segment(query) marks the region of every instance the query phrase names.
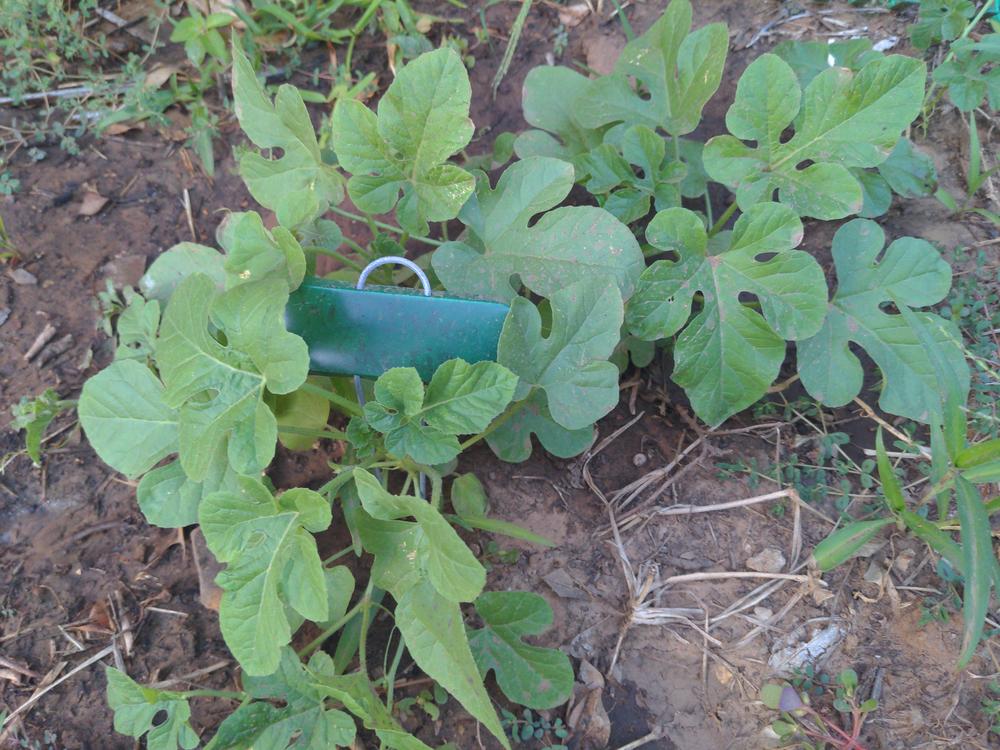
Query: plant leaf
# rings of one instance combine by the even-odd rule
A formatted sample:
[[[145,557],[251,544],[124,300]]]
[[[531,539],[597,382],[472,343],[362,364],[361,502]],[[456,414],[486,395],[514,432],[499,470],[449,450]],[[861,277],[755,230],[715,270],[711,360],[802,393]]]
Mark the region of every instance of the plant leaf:
[[[224,491],[210,494],[201,503],[199,518],[207,545],[218,560],[229,565],[216,579],[223,592],[220,610],[220,627],[227,644],[248,675],[268,675],[278,668],[282,647],[290,641],[292,633],[285,609],[286,603],[308,620],[323,621],[328,615],[325,577],[314,539],[310,533],[325,530],[331,522],[330,506],[320,494],[302,488],[292,489],[276,500],[263,484],[251,477],[240,477],[240,492]]]
[[[473,125],[469,117],[471,90],[467,73],[459,55],[451,48],[442,48],[420,56],[402,68],[380,101],[377,115],[355,99],[341,99],[334,110],[331,126],[333,145],[341,164],[353,175],[348,182],[348,190],[354,204],[365,212],[377,214],[390,212],[403,192],[396,211],[400,226],[412,234],[426,235],[428,228],[427,222],[453,219],[474,189],[474,176],[460,168],[446,163],[447,159],[467,145],[473,133]]]
[[[416,552],[414,560],[440,595],[450,601],[465,602],[474,600],[481,592],[485,583],[485,570],[448,522],[435,507],[423,499],[412,496],[398,496],[388,493],[370,473],[360,468],[354,471],[355,484],[365,511],[379,521],[393,521],[407,516],[416,519],[420,532],[413,540]],[[404,593],[397,589],[389,591],[398,598]]]
[[[901,132],[920,112],[926,71],[922,61],[896,55],[871,60],[856,74],[841,68],[829,68],[812,79],[803,93],[791,67],[776,55],[766,53],[749,65],[738,83],[736,98],[725,119],[731,135],[714,136],[705,146],[704,163],[708,175],[733,189],[741,209],[770,200],[777,189],[779,202],[788,204],[801,215],[825,219],[841,218],[862,209],[861,187],[847,168],[876,166],[885,161]],[[782,132],[795,121],[795,136],[782,143]],[[758,142],[753,149],[744,144],[745,139]],[[799,165],[807,160],[812,163],[800,170]]]
[[[965,583],[963,591],[963,643],[958,665],[962,669],[969,663],[982,636],[986,617],[989,609],[990,597],[997,561],[993,553],[990,521],[979,493],[971,483],[959,475],[955,481],[956,500],[961,529],[963,572]]]
[[[654,128],[660,127],[676,137],[693,131],[700,121],[703,108],[720,84],[729,44],[728,32],[724,23],[712,23],[691,33],[692,9],[690,0],[673,0],[664,13],[647,32],[627,44],[615,66],[613,74],[596,79],[574,104],[577,118],[586,128],[597,128],[612,123],[642,124]],[[633,77],[648,92],[648,96],[641,95],[631,84]]]
[[[900,482],[894,471],[885,448],[882,429],[880,426],[876,435],[876,448],[878,472],[884,496],[890,509],[894,512],[899,513],[906,509],[905,500]]]
[[[109,667],[105,671],[107,682],[107,700],[114,713],[114,727],[117,732],[139,739],[146,734],[146,745],[149,750],[176,750],[178,746],[186,750],[192,750],[199,744],[199,737],[189,724],[190,708],[183,694],[147,688],[135,682],[122,672]],[[154,725],[154,721],[162,711],[165,717]]]
[[[626,313],[631,333],[649,341],[672,336],[684,327],[676,342],[674,380],[685,389],[698,416],[713,426],[761,398],[778,374],[785,352],[784,339],[801,339],[815,334],[822,326],[827,292],[823,270],[809,254],[793,249],[802,239],[802,223],[791,208],[776,203],[756,204],[736,222],[727,246],[710,248],[702,220],[688,209],[678,208],[660,212],[647,227],[647,240],[656,248],[677,254],[677,261],[656,261],[644,272]],[[704,293],[702,310],[686,325],[696,291]],[[760,314],[740,302],[744,293],[753,294],[760,303]],[[772,256],[764,261],[757,260],[763,253]]]
[[[299,92],[293,85],[281,85],[273,102],[258,80],[249,61],[238,44],[234,43],[232,77],[234,108],[242,129],[249,139],[261,149],[281,148],[282,156],[277,159],[269,159],[253,151],[238,153],[239,170],[252,196],[261,204],[274,211],[282,226],[293,227],[308,223],[324,213],[330,206],[339,204],[344,198],[343,179],[334,167],[324,163],[310,117]]]
[[[459,215],[469,229],[464,241],[449,242],[435,250],[432,260],[434,269],[447,289],[454,294],[511,302],[522,285],[541,296],[550,297],[557,291],[578,281],[595,278],[615,279],[624,299],[629,296],[644,265],[641,251],[629,229],[604,209],[586,206],[568,206],[549,211],[568,195],[574,183],[574,170],[571,164],[549,157],[531,157],[507,167],[493,190],[485,179]],[[528,227],[533,217],[547,211],[533,225]],[[511,277],[516,275],[520,282],[511,283]]]
[[[891,302],[898,308],[927,306],[944,298],[952,281],[950,268],[930,242],[912,238],[897,239],[882,253],[885,235],[876,223],[858,218],[841,227],[834,237],[832,250],[839,286],[830,305],[823,327],[815,337],[798,342],[798,365],[803,384],[812,396],[828,406],[843,406],[861,390],[863,378],[862,364],[850,349],[851,341],[865,349],[881,370],[886,382],[878,403],[885,411],[925,422],[940,409],[940,380],[915,325],[923,326],[936,344],[935,349],[953,372],[964,394],[969,390],[969,374],[959,343],[961,338],[952,323],[932,313],[915,312],[912,324],[905,316],[884,312],[880,306]]]
[[[893,518],[885,518],[876,520],[851,522],[831,533],[815,547],[812,556],[819,570],[826,572],[840,565],[851,557],[880,530],[893,522]]]
[[[895,193],[903,197],[910,198],[932,195],[937,187],[937,170],[932,158],[919,150],[908,138],[900,138],[887,159],[879,165],[878,171]]]
[[[137,501],[146,519],[150,524],[164,528],[178,528],[198,523],[198,512],[202,499],[207,495],[222,489],[238,490],[237,474],[229,465],[226,441],[221,441],[216,448],[205,477],[201,482],[195,482],[187,477],[180,462],[176,460],[150,471],[143,476],[136,490]]]
[[[270,231],[266,229],[260,216],[255,212],[236,212],[228,214],[217,233],[219,243],[226,251],[227,255],[224,266],[226,273],[226,287],[231,288],[240,284],[278,277],[287,284],[289,291],[294,291],[302,282],[306,269],[305,255],[297,240],[286,228],[279,226]]]
[[[327,427],[330,411],[330,402],[321,396],[298,388],[287,395],[271,396],[266,399],[279,425],[308,430],[321,431]],[[316,438],[309,436],[279,431],[278,440],[287,448],[294,451],[309,451],[316,442]],[[329,388],[329,378],[318,376],[310,376],[306,382],[324,388]]]
[[[167,456],[178,450],[178,411],[166,401],[164,387],[148,367],[133,360],[117,360],[84,383],[78,407],[79,418],[89,441],[104,462],[131,478],[141,475]]]
[[[165,304],[178,285],[189,276],[199,273],[208,276],[220,291],[226,284],[225,257],[214,248],[191,242],[183,242],[171,247],[156,258],[139,281],[138,286],[146,300],[157,300]]]
[[[840,41],[808,41],[788,40],[781,42],[774,47],[772,52],[782,58],[793,70],[801,86],[806,87],[817,75],[834,66],[856,71],[872,60],[883,57],[882,53],[873,51],[871,39],[859,38]]]
[[[536,710],[553,708],[565,702],[573,692],[573,670],[568,657],[560,650],[527,645],[522,640],[523,636],[540,634],[552,626],[552,611],[545,599],[537,594],[525,592],[485,592],[475,602],[476,611],[483,620],[485,627],[469,632],[470,646],[477,665],[484,678],[491,669],[495,671],[499,686],[509,700]]]
[[[442,597],[429,583],[420,583],[409,589],[397,602],[395,620],[410,654],[421,669],[457,699],[467,711],[486,726],[504,748],[509,750],[510,746],[484,687],[477,667],[469,646],[459,605]]]

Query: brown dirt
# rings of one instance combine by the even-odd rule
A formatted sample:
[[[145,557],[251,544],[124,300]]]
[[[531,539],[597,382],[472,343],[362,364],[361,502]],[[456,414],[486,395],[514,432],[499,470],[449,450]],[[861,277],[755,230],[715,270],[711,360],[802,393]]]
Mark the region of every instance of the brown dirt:
[[[988,747],[987,723],[978,708],[996,663],[980,657],[962,674],[952,667],[961,635],[957,618],[920,626],[921,598],[940,586],[923,548],[897,534],[872,556],[824,576],[833,597],[821,601],[793,582],[758,604],[776,613],[795,598],[781,622],[742,648],[706,646],[700,631],[685,624],[634,624],[622,633],[631,607],[621,561],[609,533],[606,507],[584,479],[585,460],[559,461],[537,452],[525,465],[504,465],[479,448],[464,461],[485,480],[496,516],[523,524],[558,543],[548,550],[500,538],[501,547],[521,551],[515,564],[494,563],[491,587],[540,591],[554,607],[555,627],[538,642],[563,648],[607,675],[603,704],[612,722],[608,747],[617,748],[657,730],[661,736],[643,747],[686,750],[766,747],[762,731],[772,717],[755,702],[774,644],[801,623],[841,622],[848,635],[825,669],[831,673],[850,666],[865,680],[882,682],[881,705],[864,729],[869,748]],[[135,642],[123,658],[131,675],[142,681],[176,679],[200,669],[222,665],[194,681],[201,687],[231,687],[237,675],[212,614],[199,605],[197,574],[183,536],[147,526],[134,503],[134,489],[105,468],[73,427],[55,441],[39,470],[21,455],[0,476],[0,655],[53,680],[108,643],[109,607],[131,623]],[[192,239],[181,197],[189,191],[196,240],[210,242],[223,209],[251,206],[227,148],[240,139],[229,122],[214,181],[208,179],[172,144],[151,130],[86,142],[82,155],[69,158],[53,146],[44,161],[30,166],[21,154],[10,165],[23,186],[15,198],[0,201],[0,213],[37,286],[20,286],[0,275],[0,304],[13,312],[0,331],[0,404],[9,405],[50,385],[68,399],[111,353],[92,299],[107,277],[131,284],[155,256],[175,243]],[[746,570],[747,559],[768,547],[792,555],[793,509],[780,516],[760,506],[695,516],[654,517],[622,537],[632,568],[656,580],[684,572]],[[599,428],[605,438],[641,411],[644,416],[589,462],[595,488],[608,494],[674,458],[700,434],[683,415],[680,394],[652,366]],[[41,698],[9,741],[11,747],[132,748],[132,740],[113,733],[100,667],[85,669]],[[813,442],[816,436],[800,425],[775,432],[710,437],[689,457],[667,496],[636,504],[648,511],[675,502],[704,505],[771,491],[774,487],[718,478],[717,462],[756,459],[763,465]],[[525,73],[550,55],[558,22],[555,8],[536,3],[510,71],[493,101],[488,93],[505,39],[473,49],[474,119],[482,149],[500,131],[521,129],[520,90]],[[699,2],[696,25],[722,19],[730,24],[734,46],[721,93],[709,104],[699,137],[719,132],[739,74],[752,57],[788,35],[810,38],[826,30],[812,18],[787,24],[745,50],[755,32],[794,4],[766,0],[745,3]],[[954,222],[934,200],[898,205],[883,222],[890,236],[923,235],[949,248],[995,236],[980,221]],[[580,60],[595,68],[608,63],[625,42],[620,23],[589,18],[571,30],[563,61]],[[960,119],[943,107],[922,146],[935,156],[945,184],[961,193],[965,135]],[[658,607],[701,607],[716,614],[757,585],[754,581],[704,581],[668,589],[651,598]],[[329,445],[307,454],[283,455],[272,473],[279,485],[321,483]],[[417,727],[426,742],[453,741],[460,749],[479,747],[474,724],[449,702],[441,721]],[[71,350],[45,367],[24,363],[21,355],[48,322],[74,337]],[[873,37],[904,36],[905,20],[895,15],[858,15],[842,5],[827,6],[848,24],[865,23]],[[0,712],[21,706],[41,683],[35,676],[17,682],[0,677]],[[194,700],[194,726],[207,737],[230,707],[220,700]],[[893,586],[878,587],[862,578],[870,563],[885,567],[913,552],[910,574],[892,574]],[[723,644],[734,644],[752,628],[753,608],[711,631]],[[864,447],[871,445],[871,430],[852,409],[829,414]],[[802,556],[830,529],[817,515],[801,514]],[[112,200],[93,218],[76,214],[85,182]],[[517,9],[513,4],[488,8],[488,28],[505,36]],[[807,229],[806,247],[823,255],[835,227],[814,222]],[[628,7],[630,23],[640,32],[659,14],[664,2]],[[19,451],[22,438],[9,430],[0,433],[0,453]],[[543,579],[559,570],[574,584],[559,595]],[[343,546],[336,530],[320,541],[327,550]],[[370,49],[367,62],[381,66],[378,49]],[[61,417],[53,429],[71,426],[71,417]],[[476,8],[463,32],[480,22]],[[621,636],[620,654],[612,670],[610,661]],[[730,426],[751,425],[750,415]]]

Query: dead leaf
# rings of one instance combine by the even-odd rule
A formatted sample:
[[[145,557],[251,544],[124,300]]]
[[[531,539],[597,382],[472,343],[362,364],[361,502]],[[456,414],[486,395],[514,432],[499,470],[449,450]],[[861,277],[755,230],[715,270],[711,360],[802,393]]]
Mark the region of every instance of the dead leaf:
[[[158,89],[171,78],[171,76],[179,71],[181,66],[165,64],[154,66],[147,74],[144,82],[146,87]]]
[[[114,123],[106,127],[103,131],[102,135],[121,135],[132,130],[145,130],[145,123],[141,121],[136,122],[122,122]]]
[[[215,582],[215,578],[222,569],[222,565],[217,561],[208,548],[200,528],[196,528],[191,534],[190,539],[199,582],[199,602],[208,609],[218,613],[223,591]]]
[[[567,710],[567,726],[571,729],[574,746],[580,750],[598,750],[606,747],[610,738],[611,724],[603,703],[604,679],[600,672],[584,659],[579,668],[579,680],[575,685],[571,704]]]
[[[108,198],[103,196],[94,189],[87,187],[83,193],[82,199],[78,207],[77,214],[83,216],[93,216],[99,213],[108,202]]]
[[[588,595],[583,591],[579,587],[569,574],[562,568],[557,568],[544,576],[543,580],[559,597],[567,599],[589,599]]]
[[[580,24],[590,14],[591,10],[590,6],[585,3],[578,3],[560,9],[558,15],[560,23],[567,28],[572,28]]]

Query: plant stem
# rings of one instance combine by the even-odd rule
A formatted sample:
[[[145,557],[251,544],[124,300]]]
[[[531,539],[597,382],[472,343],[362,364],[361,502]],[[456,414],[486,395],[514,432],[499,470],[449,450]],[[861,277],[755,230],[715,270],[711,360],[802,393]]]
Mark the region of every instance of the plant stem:
[[[323,560],[323,566],[325,567],[329,564],[354,551],[354,546],[352,545],[343,549],[327,558]]]
[[[374,583],[374,579],[370,578],[363,597],[360,603],[361,607],[361,615],[362,619],[359,640],[359,660],[361,671],[368,678],[367,653],[367,637],[370,620],[371,594]]]
[[[375,227],[401,235],[405,234],[404,230],[396,226],[375,220],[370,217],[348,211],[337,206],[333,206],[329,209],[337,214],[353,220],[368,223],[370,227]],[[444,242],[427,237],[419,236],[411,236],[410,239],[434,246],[439,246],[445,244]]]
[[[347,624],[357,613],[360,610],[365,599],[363,598],[343,616],[325,630],[316,638],[296,653],[303,659],[309,656],[331,636]],[[369,596],[367,591],[365,597]]]
[[[737,202],[734,200],[714,224],[713,224],[708,232],[708,237],[714,236],[723,229],[726,224],[735,212],[737,208]]]
[[[530,391],[528,395],[522,400],[511,403],[504,412],[500,415],[482,432],[468,439],[460,444],[460,449],[464,451],[473,445],[491,434],[508,420],[522,408],[531,394]]]
[[[183,691],[184,696],[188,698],[197,697],[216,697],[239,701],[243,701],[248,695],[241,691],[211,690],[213,689],[197,689],[199,690]]]
[[[306,437],[310,437],[337,440],[346,440],[346,433],[334,430],[314,430],[279,424],[277,432]]]
[[[305,252],[313,253],[319,255],[324,255],[338,260],[349,267],[359,272],[363,271],[363,267],[336,250],[331,250],[326,248],[316,247],[303,248]]]
[[[361,407],[355,402],[345,398],[334,392],[311,383],[307,382],[300,386],[300,390],[319,396],[329,401],[336,406],[344,413],[350,416],[361,416],[363,412]]]

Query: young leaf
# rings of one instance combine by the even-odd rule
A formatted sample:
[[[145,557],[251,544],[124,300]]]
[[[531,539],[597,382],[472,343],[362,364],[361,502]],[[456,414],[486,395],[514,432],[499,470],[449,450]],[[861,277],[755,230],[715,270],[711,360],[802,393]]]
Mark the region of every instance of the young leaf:
[[[841,68],[829,68],[814,78],[803,93],[791,67],[778,56],[766,53],[749,65],[738,83],[736,98],[725,119],[731,135],[713,137],[705,146],[704,161],[707,174],[732,188],[743,211],[753,204],[770,200],[777,189],[779,202],[788,204],[801,215],[825,219],[841,218],[862,209],[861,187],[847,168],[876,166],[885,160],[901,133],[920,111],[926,73],[923,61],[897,55],[872,60],[855,74]],[[788,142],[781,142],[782,132],[794,122],[796,133]],[[754,149],[743,144],[744,139],[758,142]],[[800,170],[800,163],[813,162]]]
[[[332,667],[329,656],[322,652],[315,653],[308,667],[304,667],[292,648],[287,647],[281,650],[281,660],[277,671],[267,676],[244,676],[244,688],[256,701],[243,704],[222,723],[206,750],[246,750],[270,748],[277,750],[324,750],[328,748],[352,746],[356,733],[354,720],[341,710],[324,708],[325,692],[314,686],[312,670],[321,671]],[[280,701],[282,708],[275,707],[270,701]]]
[[[58,394],[53,388],[48,388],[35,398],[23,397],[11,410],[13,415],[12,428],[25,430],[25,441],[26,451],[35,466],[39,466],[41,459],[41,442],[45,432],[51,422],[60,414],[72,408],[75,402],[60,399]]]
[[[397,602],[395,620],[410,654],[421,669],[457,699],[463,707],[486,727],[507,750],[510,746],[484,686],[469,646],[459,605],[442,597],[429,583],[420,583],[408,590]]]
[[[290,427],[307,430],[322,431],[327,427],[330,411],[330,402],[322,396],[300,389],[287,394],[265,398],[280,427]],[[316,438],[311,436],[279,431],[278,440],[287,448],[294,451],[309,451],[316,442]],[[329,388],[329,378],[311,375],[306,382],[325,388]]]
[[[776,377],[785,355],[785,339],[797,340],[813,335],[821,328],[826,306],[827,289],[822,269],[809,254],[793,249],[802,239],[802,223],[791,208],[776,203],[755,204],[737,221],[727,246],[711,248],[701,219],[688,209],[677,208],[658,213],[647,228],[647,239],[655,248],[676,253],[677,261],[656,261],[644,272],[626,313],[630,333],[649,341],[672,336],[687,324],[696,291],[704,292],[703,308],[677,338],[673,379],[686,390],[697,415],[713,426],[762,397]],[[760,302],[761,314],[741,303],[743,293],[753,294]]]
[[[647,32],[626,45],[611,75],[596,79],[574,104],[578,121],[588,128],[598,128],[611,123],[642,124],[654,129],[660,127],[676,137],[693,131],[700,121],[703,108],[720,84],[729,44],[728,31],[723,23],[713,23],[692,32],[692,7],[689,0],[673,0],[664,13]],[[649,93],[645,96],[631,85],[633,78]]]
[[[1000,33],[984,36],[978,43],[968,38],[956,41],[951,47],[954,56],[946,60],[934,69],[932,77],[936,84],[947,87],[949,100],[962,112],[970,112],[978,107],[987,96],[990,109],[997,109],[1000,105],[1000,70],[995,65],[1000,55]]]
[[[937,185],[937,174],[936,167],[930,156],[918,150],[909,138],[900,138],[887,159],[879,165],[878,171],[895,193],[903,197],[911,198],[932,195]]]
[[[434,506],[419,497],[390,495],[381,485],[377,479],[363,469],[356,469],[354,475],[357,491],[365,511],[379,521],[393,521],[405,517],[414,517],[421,533],[414,538],[415,548],[414,559],[440,595],[449,601],[458,602],[472,601],[479,595],[485,583],[485,570],[448,522]],[[404,593],[394,588],[391,593],[398,598]]]
[[[985,620],[989,609],[990,597],[997,561],[993,553],[990,521],[979,493],[969,481],[960,476],[955,481],[957,507],[961,527],[962,555],[965,583],[963,591],[963,643],[958,666],[962,669],[969,663],[982,636]]]
[[[275,278],[236,287],[218,297],[211,279],[198,273],[184,280],[176,289],[165,311],[157,345],[157,363],[166,388],[164,398],[168,406],[179,409],[179,436],[181,464],[192,481],[204,480],[217,445],[228,437],[230,462],[237,471],[248,474],[263,470],[273,456],[277,433],[275,418],[263,401],[265,387],[273,393],[288,393],[299,387],[307,378],[308,352],[304,340],[284,330],[283,313],[288,297],[287,283]],[[226,330],[227,345],[220,344],[209,332],[210,315]],[[212,400],[201,398],[207,392],[212,392]]]
[[[832,251],[839,284],[819,334],[798,343],[798,365],[803,384],[814,398],[832,407],[847,404],[862,389],[863,373],[860,361],[850,349],[851,341],[864,348],[882,371],[885,383],[879,402],[885,411],[925,422],[940,409],[940,381],[916,325],[924,327],[935,343],[934,348],[953,373],[963,392],[969,389],[969,373],[959,344],[961,337],[951,322],[932,313],[915,312],[913,325],[903,316],[882,311],[882,305],[891,302],[898,308],[932,305],[946,296],[952,278],[949,266],[929,242],[912,238],[897,239],[882,253],[885,237],[882,229],[872,221],[857,219],[841,227],[834,237]]]
[[[191,750],[199,744],[198,736],[189,724],[190,710],[187,700],[179,693],[157,690],[139,685],[122,672],[109,667],[105,671],[107,682],[107,700],[114,713],[114,728],[118,732],[138,739],[146,734],[146,745],[149,750],[177,750],[178,746],[186,750]]]
[[[115,325],[118,342],[118,346],[115,352],[115,359],[135,359],[145,364],[155,352],[155,341],[160,319],[160,305],[156,299],[146,300],[139,295],[134,295],[118,318]]]
[[[879,427],[876,437],[876,448],[878,472],[884,496],[890,509],[894,512],[898,513],[905,510],[906,506],[902,488],[893,468],[885,449],[882,428]]]
[[[271,160],[251,151],[243,151],[238,158],[240,172],[252,196],[261,204],[274,211],[282,226],[293,227],[308,223],[343,200],[343,179],[334,167],[324,163],[308,112],[298,90],[289,84],[280,86],[273,102],[258,80],[249,61],[238,44],[233,44],[233,73],[232,73],[234,108],[242,129],[253,143],[262,149],[281,148],[282,157]]]
[[[548,410],[555,422],[567,430],[582,430],[610,411],[618,403],[618,371],[615,365],[607,361],[616,346],[623,317],[623,307],[618,289],[614,284],[596,280],[569,285],[550,296],[552,319],[549,337],[543,337],[541,316],[535,306],[522,296],[514,300],[502,330],[498,346],[498,360],[520,377],[515,399],[524,399],[536,388],[545,393]]]
[[[812,556],[818,569],[825,572],[837,567],[851,557],[882,528],[893,523],[893,518],[885,518],[876,520],[851,522],[831,533],[815,547]]]
[[[324,531],[331,522],[330,506],[324,498],[311,490],[293,489],[276,499],[256,478],[240,477],[240,492],[224,491],[211,494],[201,502],[199,520],[209,548],[219,561],[229,564],[216,580],[224,592],[220,609],[220,627],[227,644],[248,675],[268,675],[279,666],[282,647],[290,641],[292,633],[285,607],[286,603],[308,620],[323,621],[328,615],[325,577],[312,532]]]
[[[183,242],[171,247],[156,258],[139,281],[138,287],[146,299],[166,303],[178,285],[186,278],[197,273],[208,276],[219,290],[224,289],[226,284],[225,257],[214,248],[190,242]]]
[[[476,611],[483,620],[485,627],[469,632],[470,646],[477,665],[484,678],[491,669],[495,671],[499,686],[509,700],[536,710],[553,708],[565,702],[573,692],[573,671],[568,657],[560,650],[527,645],[521,640],[524,636],[540,634],[552,626],[552,610],[542,596],[526,592],[485,592],[475,602]]]
[[[287,284],[289,291],[294,291],[302,282],[306,269],[305,255],[297,240],[286,228],[279,226],[270,231],[265,228],[260,215],[255,212],[235,212],[227,215],[217,233],[218,242],[226,251],[227,255],[224,266],[226,273],[226,287],[231,288],[240,284],[272,278],[278,278]]]
[[[576,164],[578,158],[601,144],[603,129],[584,128],[576,119],[574,103],[583,95],[591,83],[587,77],[567,67],[546,65],[532,68],[525,78],[522,95],[522,108],[525,121],[535,129],[522,132],[514,142],[514,149],[519,159],[524,160],[534,156],[553,157]],[[584,176],[578,168],[577,178]]]
[[[178,412],[166,401],[164,387],[148,367],[133,360],[117,360],[84,384],[78,406],[79,418],[89,441],[102,460],[113,468],[132,478],[139,476],[157,464],[162,459],[178,450]]]
[[[451,48],[442,48],[422,55],[402,68],[380,101],[377,115],[356,99],[341,99],[334,110],[331,126],[333,145],[341,164],[353,175],[348,182],[348,192],[356,206],[367,213],[380,214],[390,212],[400,199],[396,212],[400,226],[412,234],[423,235],[428,231],[427,221],[443,221],[453,219],[474,189],[474,176],[460,168],[447,163],[447,159],[467,145],[473,133],[473,125],[468,116],[471,92],[467,73],[459,55]]]
[[[483,361],[472,366],[458,358],[443,363],[432,377],[426,392],[415,368],[392,368],[377,379],[374,388],[374,399],[365,405],[364,412],[367,423],[385,435],[386,449],[397,456],[410,456],[419,463],[434,465],[444,463],[456,457],[460,449],[456,435],[480,432],[504,409],[514,392],[518,378],[501,364]]]
[[[453,480],[450,499],[456,513],[461,519],[486,517],[488,506],[488,499],[484,487],[476,475],[472,473],[460,474]]]
[[[956,39],[962,32],[965,26],[976,12],[976,4],[969,0],[922,0],[919,4],[919,21],[909,27],[909,33],[913,46],[918,49],[925,50],[935,43]]]
[[[459,216],[469,229],[465,241],[450,242],[435,250],[432,260],[434,269],[447,289],[456,294],[508,302],[514,298],[521,284],[537,294],[548,297],[572,283],[586,279],[607,278],[615,280],[624,299],[629,296],[644,265],[642,253],[632,233],[612,215],[603,209],[587,206],[567,206],[548,211],[567,197],[574,183],[573,165],[553,158],[531,157],[507,167],[493,190],[484,179]],[[544,215],[529,227],[533,217],[547,211]],[[512,284],[511,277],[516,275],[521,282]]]

